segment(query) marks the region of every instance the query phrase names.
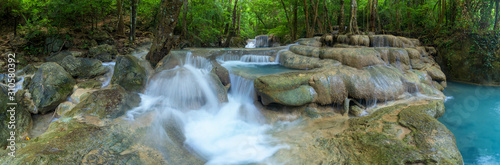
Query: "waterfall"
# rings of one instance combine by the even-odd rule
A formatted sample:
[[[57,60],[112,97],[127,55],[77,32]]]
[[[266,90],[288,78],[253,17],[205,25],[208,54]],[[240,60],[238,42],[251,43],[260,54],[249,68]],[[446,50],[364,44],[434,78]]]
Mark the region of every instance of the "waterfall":
[[[127,118],[132,120],[142,114],[150,112],[155,113],[151,129],[152,137],[161,138],[157,142],[167,144],[154,144],[158,146],[176,146],[187,150],[207,161],[207,164],[243,164],[258,163],[263,161],[285,146],[277,144],[277,140],[266,133],[272,128],[263,122],[263,117],[253,104],[254,98],[253,81],[231,74],[230,78],[232,83],[227,103],[220,103],[217,96],[216,84],[207,68],[211,68],[210,62],[202,57],[192,57],[188,55],[184,64],[173,69],[163,71],[155,75],[146,88],[145,93],[141,95],[141,102],[139,106],[127,112]]]
[[[267,35],[260,35],[255,37],[256,42],[255,47],[259,48],[264,47],[270,47],[268,42],[269,40],[269,36]]]
[[[246,44],[245,48],[256,48],[256,47],[255,43],[256,45],[256,40],[254,39],[248,39],[247,42],[247,46]]]
[[[109,85],[113,75],[114,71],[114,67],[116,64],[116,62],[105,62],[107,63],[102,63],[102,65],[110,69],[109,70],[104,76],[105,78],[104,82],[103,82],[101,87],[103,88],[108,86]]]
[[[270,57],[272,56],[258,55],[245,55],[241,57],[240,61],[244,62],[248,62],[265,63],[269,63],[270,61]]]

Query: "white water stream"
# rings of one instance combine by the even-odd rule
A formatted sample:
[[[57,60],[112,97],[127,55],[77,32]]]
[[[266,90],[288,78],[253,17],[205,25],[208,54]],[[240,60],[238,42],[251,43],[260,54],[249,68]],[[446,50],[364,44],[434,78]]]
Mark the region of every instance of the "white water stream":
[[[156,116],[153,122],[153,128],[159,137],[165,137],[173,143],[172,139],[180,135],[169,135],[169,128],[176,127],[183,137],[183,145],[195,154],[203,158],[209,164],[246,164],[263,162],[279,150],[286,147],[268,134],[272,127],[264,122],[264,118],[253,104],[253,81],[233,75],[230,76],[232,85],[228,97],[228,102],[222,104],[217,98],[217,86],[209,73],[211,66],[208,60],[200,57],[191,57],[189,52],[185,64],[170,70],[163,71],[154,76],[147,87],[145,93],[141,95],[142,101],[139,107],[130,110],[127,115],[130,120],[149,111],[155,111]],[[171,125],[166,127],[154,122],[170,121]]]

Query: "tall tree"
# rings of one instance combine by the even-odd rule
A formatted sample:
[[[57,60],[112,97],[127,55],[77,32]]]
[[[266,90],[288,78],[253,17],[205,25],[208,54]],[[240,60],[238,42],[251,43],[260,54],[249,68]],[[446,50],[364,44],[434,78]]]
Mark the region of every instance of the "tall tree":
[[[370,0],[371,4],[370,2],[370,11],[369,9],[370,15],[369,20],[370,24],[369,25],[369,30],[367,31],[370,31],[375,32],[376,30],[376,26],[377,10],[378,0]]]
[[[289,18],[287,8],[283,0],[281,0],[281,3],[284,9],[286,18],[289,25],[290,31],[292,34],[292,36],[294,32],[293,31],[293,27],[292,22]]]
[[[227,38],[225,44],[224,42],[224,47],[229,47],[232,37],[236,36],[235,35],[236,30],[235,26],[236,28],[237,14],[237,8],[238,0],[235,0],[235,2],[232,15],[232,24],[230,28],[229,29],[229,34]]]
[[[311,38],[309,37],[313,37],[312,36],[310,32],[309,20],[309,16],[308,9],[307,0],[304,0],[304,10],[305,14],[306,30],[306,37]]]
[[[331,23],[330,24],[330,19],[328,10],[327,6],[327,2],[328,1],[324,0],[324,13],[326,16],[326,23],[328,26],[331,34],[332,31],[333,33],[333,27]]]
[[[345,13],[345,4],[344,0],[340,0],[340,14],[337,16],[340,17],[336,20],[338,20],[339,29],[339,33],[344,33],[345,29],[345,19],[344,21]]]
[[[298,15],[298,4],[299,0],[294,0],[293,13],[294,18],[293,19],[293,23],[292,38],[293,43],[297,38],[297,31],[298,17],[297,19]]]
[[[183,12],[182,27],[182,32],[181,36],[184,38],[187,38],[187,19],[188,9],[188,5],[189,1],[188,0],[184,0],[183,9],[182,8]]]
[[[131,9],[132,7],[131,16],[131,25],[130,25],[131,27],[129,40],[133,42],[135,39],[135,34],[137,18],[137,0],[131,0]]]
[[[360,34],[357,23],[357,0],[351,0],[351,12],[349,24],[348,29],[348,33],[351,34]]]
[[[122,0],[117,0],[117,6],[118,22],[117,32],[119,35],[123,35],[124,31],[124,22],[122,12]]]
[[[159,23],[156,28],[155,36],[149,53],[147,54],[146,59],[151,63],[154,68],[158,62],[169,53],[174,46],[175,40],[173,35],[174,29],[177,24],[179,14],[181,10],[183,4],[183,0],[161,0],[160,4],[159,15],[158,13],[159,19]]]

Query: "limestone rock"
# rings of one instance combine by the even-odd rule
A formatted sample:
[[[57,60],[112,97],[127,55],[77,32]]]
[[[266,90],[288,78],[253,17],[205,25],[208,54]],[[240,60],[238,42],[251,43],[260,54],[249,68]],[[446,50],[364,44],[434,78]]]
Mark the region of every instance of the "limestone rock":
[[[38,70],[35,74],[29,87],[29,90],[32,95],[33,100],[36,106],[41,114],[45,114],[55,109],[59,103],[63,102],[71,93],[74,85],[75,85],[75,81],[63,68],[56,63],[50,62],[41,65]]]

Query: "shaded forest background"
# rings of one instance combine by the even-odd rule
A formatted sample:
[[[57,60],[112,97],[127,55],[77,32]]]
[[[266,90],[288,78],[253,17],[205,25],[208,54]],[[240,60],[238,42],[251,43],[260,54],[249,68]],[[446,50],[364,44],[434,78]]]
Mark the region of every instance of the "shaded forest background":
[[[479,67],[478,72],[484,69],[500,68],[498,58],[499,0],[321,0],[185,0],[174,33],[179,47],[213,47],[244,46],[245,40],[263,34],[272,34],[278,37],[283,44],[294,43],[298,38],[311,37],[328,33],[357,33],[348,29],[354,20],[359,28],[359,34],[391,34],[417,38],[424,44],[436,47],[443,53],[438,61],[447,68],[453,68],[457,61],[455,56],[466,57],[471,66]],[[70,43],[73,49],[87,49],[96,45],[92,36],[105,31],[114,38],[126,43],[121,45],[133,45],[136,37],[152,38],[157,24],[160,4],[159,0],[0,0],[0,28],[3,41],[9,40],[8,35],[25,39],[27,43],[22,45],[20,49],[33,56],[48,56],[51,52],[44,50],[48,38],[58,38]]]

